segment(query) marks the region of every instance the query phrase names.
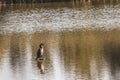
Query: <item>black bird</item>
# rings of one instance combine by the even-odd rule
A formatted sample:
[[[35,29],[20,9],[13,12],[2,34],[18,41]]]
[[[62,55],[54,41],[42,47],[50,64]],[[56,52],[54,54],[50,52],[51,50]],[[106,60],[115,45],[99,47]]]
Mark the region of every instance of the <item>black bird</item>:
[[[36,59],[37,61],[44,60],[43,57],[44,45],[42,42],[39,46],[39,48],[37,52],[37,58]]]

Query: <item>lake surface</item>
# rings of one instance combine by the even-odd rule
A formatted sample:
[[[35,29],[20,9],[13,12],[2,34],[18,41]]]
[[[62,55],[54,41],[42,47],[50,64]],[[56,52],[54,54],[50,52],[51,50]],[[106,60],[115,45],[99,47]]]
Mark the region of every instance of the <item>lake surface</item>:
[[[120,34],[120,0],[115,0],[107,1],[109,0],[104,0],[104,2],[95,1],[89,2],[64,2],[58,3],[30,4],[12,5],[8,5],[0,6],[0,80],[57,80],[120,80]],[[45,44],[44,55],[45,59],[43,63],[39,64],[36,60],[36,53],[39,47],[40,42]],[[43,68],[45,72],[42,73]]]

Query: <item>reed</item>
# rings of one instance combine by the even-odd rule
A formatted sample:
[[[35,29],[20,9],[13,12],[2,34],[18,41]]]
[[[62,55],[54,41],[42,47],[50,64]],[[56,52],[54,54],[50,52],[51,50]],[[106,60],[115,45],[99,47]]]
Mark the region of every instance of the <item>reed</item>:
[[[118,0],[0,0],[0,4],[17,4],[26,3],[24,4],[31,3],[41,3],[54,2],[62,2],[71,1],[76,4],[82,3],[85,4],[89,2],[89,3],[92,2],[93,4],[102,3],[115,3],[120,1]]]

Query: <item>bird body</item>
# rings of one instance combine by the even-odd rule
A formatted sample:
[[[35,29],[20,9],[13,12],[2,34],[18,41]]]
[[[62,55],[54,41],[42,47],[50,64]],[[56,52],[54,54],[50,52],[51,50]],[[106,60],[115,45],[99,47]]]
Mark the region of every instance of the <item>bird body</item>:
[[[45,45],[41,43],[37,52],[37,58],[36,59],[38,62],[42,62],[44,60],[43,55],[44,48],[43,50],[44,46]]]

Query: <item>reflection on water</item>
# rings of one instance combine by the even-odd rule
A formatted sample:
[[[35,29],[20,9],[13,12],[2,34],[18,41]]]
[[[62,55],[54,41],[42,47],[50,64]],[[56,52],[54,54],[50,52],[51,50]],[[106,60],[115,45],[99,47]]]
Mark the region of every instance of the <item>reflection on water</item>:
[[[23,34],[16,34],[0,36],[1,43],[0,48],[0,55],[1,53],[0,60],[0,79],[7,80],[9,77],[9,80],[24,80],[22,79],[29,80],[37,80],[42,79],[49,80],[47,79],[54,80],[87,80],[100,80],[98,79],[105,80],[119,80],[120,78],[119,76],[120,72],[120,62],[119,64],[120,58],[119,50],[120,42],[120,35],[119,37],[120,32],[116,30],[108,31],[104,31],[86,30],[84,31],[79,30],[75,31],[66,31],[57,33],[55,32],[51,32],[37,33],[29,35]],[[36,57],[36,52],[39,46],[40,41],[45,43],[45,54],[44,52],[45,59],[44,63],[39,63],[39,66],[35,59]],[[44,70],[44,74],[40,74],[42,70]]]
[[[120,30],[119,32],[120,24],[120,8],[119,1],[115,0],[115,4],[109,6],[107,3],[103,5],[103,1],[98,5],[93,5],[99,3],[95,2],[92,2],[92,5],[86,3],[80,7],[77,1],[73,3],[61,3],[56,7],[55,7],[57,3],[49,4],[46,3],[44,7],[43,4],[39,5],[36,4],[31,6],[29,5],[14,5],[8,8],[7,6],[3,8],[0,7],[1,11],[0,16],[0,80],[57,80],[120,80],[120,53],[119,55],[120,49]],[[44,55],[45,59],[43,63],[37,63],[36,59],[36,53],[40,43],[45,43],[45,50]],[[16,9],[19,8],[19,10]]]
[[[41,73],[44,74],[45,73],[44,64],[42,62],[38,62],[37,65],[39,68]]]

